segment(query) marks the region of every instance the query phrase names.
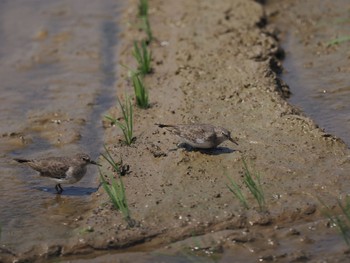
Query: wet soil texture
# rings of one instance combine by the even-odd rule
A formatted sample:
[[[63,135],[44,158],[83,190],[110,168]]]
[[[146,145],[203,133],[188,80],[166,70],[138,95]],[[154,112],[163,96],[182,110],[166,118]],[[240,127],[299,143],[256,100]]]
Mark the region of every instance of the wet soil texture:
[[[155,39],[150,45],[153,55],[153,73],[145,77],[151,104],[149,109],[135,109],[134,115],[136,140],[130,147],[122,143],[123,137],[119,128],[105,121],[105,143],[115,159],[130,165],[130,172],[123,177],[131,215],[136,222],[135,227],[129,227],[119,211],[114,210],[103,188],[91,196],[94,209],[81,215],[75,236],[48,246],[44,243],[18,256],[23,259],[44,260],[49,257],[58,256],[73,260],[101,262],[112,260],[139,262],[153,262],[159,260],[191,262],[193,255],[204,256],[204,260],[224,262],[254,262],[261,261],[290,262],[317,260],[345,262],[349,258],[345,243],[323,214],[320,199],[338,214],[337,199],[345,197],[350,188],[350,183],[347,179],[350,169],[349,149],[342,141],[324,132],[312,121],[286,102],[288,87],[276,76],[281,69],[277,57],[281,52],[273,27],[266,23],[264,8],[257,2],[244,0],[226,1],[175,1],[151,0],[150,5],[150,21]],[[209,123],[227,128],[238,141],[239,147],[227,141],[217,149],[208,152],[192,151],[177,148],[178,139],[169,133],[158,128],[154,123],[188,123],[192,122]],[[138,28],[137,1],[132,1],[125,6],[120,23],[123,27],[119,49],[119,63],[134,68],[135,63],[131,53],[133,42],[146,37]],[[261,210],[242,182],[244,158],[250,167],[260,174],[267,205]],[[118,67],[118,94],[121,99],[134,93],[126,69]],[[245,210],[228,189],[229,176],[241,186],[250,208]],[[107,113],[119,119],[122,115],[118,107],[109,109]],[[113,174],[112,170],[104,163],[102,174]],[[18,257],[7,250],[6,259]],[[111,254],[111,248],[128,254]],[[106,249],[110,254],[98,257]],[[77,259],[83,256],[91,259]]]

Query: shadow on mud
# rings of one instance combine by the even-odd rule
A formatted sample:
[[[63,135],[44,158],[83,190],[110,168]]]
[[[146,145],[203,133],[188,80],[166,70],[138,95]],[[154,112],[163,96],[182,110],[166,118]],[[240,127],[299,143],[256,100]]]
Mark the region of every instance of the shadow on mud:
[[[216,155],[233,153],[234,152],[238,151],[240,150],[235,150],[228,147],[218,147],[211,149],[204,149],[194,148],[184,143],[180,143],[177,148],[171,149],[168,151],[175,151],[179,149],[183,149],[188,152],[198,152],[209,155]]]

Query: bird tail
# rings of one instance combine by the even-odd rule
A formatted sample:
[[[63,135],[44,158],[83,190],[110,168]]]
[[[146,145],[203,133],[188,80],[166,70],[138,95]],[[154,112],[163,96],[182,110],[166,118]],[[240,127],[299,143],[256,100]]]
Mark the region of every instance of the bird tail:
[[[31,162],[31,160],[18,158],[14,158],[14,160],[20,163],[24,163]]]

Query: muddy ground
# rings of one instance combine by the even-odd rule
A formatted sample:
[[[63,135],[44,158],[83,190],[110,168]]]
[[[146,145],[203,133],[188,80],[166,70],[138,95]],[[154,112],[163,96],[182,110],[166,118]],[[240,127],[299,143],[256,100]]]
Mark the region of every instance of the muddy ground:
[[[281,69],[281,51],[274,26],[267,23],[264,7],[257,2],[244,0],[204,1],[176,1],[150,0],[150,21],[155,38],[150,46],[153,56],[153,73],[144,79],[149,91],[151,107],[145,110],[135,108],[135,143],[129,147],[124,145],[121,130],[105,121],[105,142],[117,161],[122,158],[130,167],[130,173],[123,177],[132,218],[137,222],[135,227],[128,227],[121,214],[113,209],[106,194],[102,188],[93,196],[96,208],[81,217],[77,229],[85,229],[64,244],[54,243],[39,247],[18,256],[23,259],[42,260],[53,257],[79,258],[83,255],[96,256],[100,250],[137,251],[156,251],[163,254],[177,253],[184,248],[197,246],[200,252],[209,251],[222,257],[222,262],[255,262],[259,260],[289,262],[309,261],[344,262],[350,259],[345,244],[322,213],[321,199],[336,211],[337,198],[344,198],[349,191],[350,151],[341,140],[323,132],[315,123],[285,101],[289,89],[277,76]],[[218,125],[229,129],[240,146],[225,141],[217,150],[207,153],[176,148],[177,138],[157,127],[153,123],[189,123],[194,122]],[[242,188],[252,208],[245,210],[227,189],[228,175],[242,185],[243,158],[260,174],[266,199],[266,209],[261,212],[246,188]],[[125,5],[119,24],[123,27],[120,34],[119,59],[121,64],[136,67],[131,52],[133,40],[146,37],[138,28],[137,1],[131,1]],[[122,98],[133,91],[125,69],[119,66],[117,94]],[[121,117],[121,111],[116,107],[107,112],[116,117]],[[104,164],[103,174],[113,173],[107,164],[101,160]],[[5,252],[7,261],[18,257]]]

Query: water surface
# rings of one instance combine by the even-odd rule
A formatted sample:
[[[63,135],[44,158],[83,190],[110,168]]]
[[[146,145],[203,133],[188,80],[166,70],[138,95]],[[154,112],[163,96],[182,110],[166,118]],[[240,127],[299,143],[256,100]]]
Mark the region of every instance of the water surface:
[[[7,248],[23,251],[38,243],[50,244],[50,241],[65,239],[73,234],[74,223],[85,210],[89,209],[90,195],[98,188],[98,175],[96,167],[89,167],[87,176],[74,186],[66,186],[62,197],[55,194],[54,183],[38,177],[36,172],[13,161],[14,157],[32,158],[50,156],[67,155],[83,150],[96,159],[101,149],[103,135],[101,122],[103,113],[115,103],[115,82],[116,48],[118,1],[111,0],[97,1],[75,0],[76,1],[12,0],[0,2],[0,37],[2,41],[0,48],[0,76],[1,80],[0,91],[0,137],[1,141],[0,172],[1,179],[0,192],[0,222],[2,230],[0,241]]]
[[[350,147],[350,54],[349,49],[350,41],[333,45],[329,43],[339,38],[350,37],[350,2],[346,0],[339,0],[335,1],[329,0],[297,1],[284,0],[286,1],[270,1],[271,5],[275,4],[280,11],[278,15],[274,17],[273,21],[282,32],[282,46],[286,53],[283,63],[284,71],[282,77],[289,86],[292,93],[290,102],[300,108],[328,133],[333,134],[342,139]]]

